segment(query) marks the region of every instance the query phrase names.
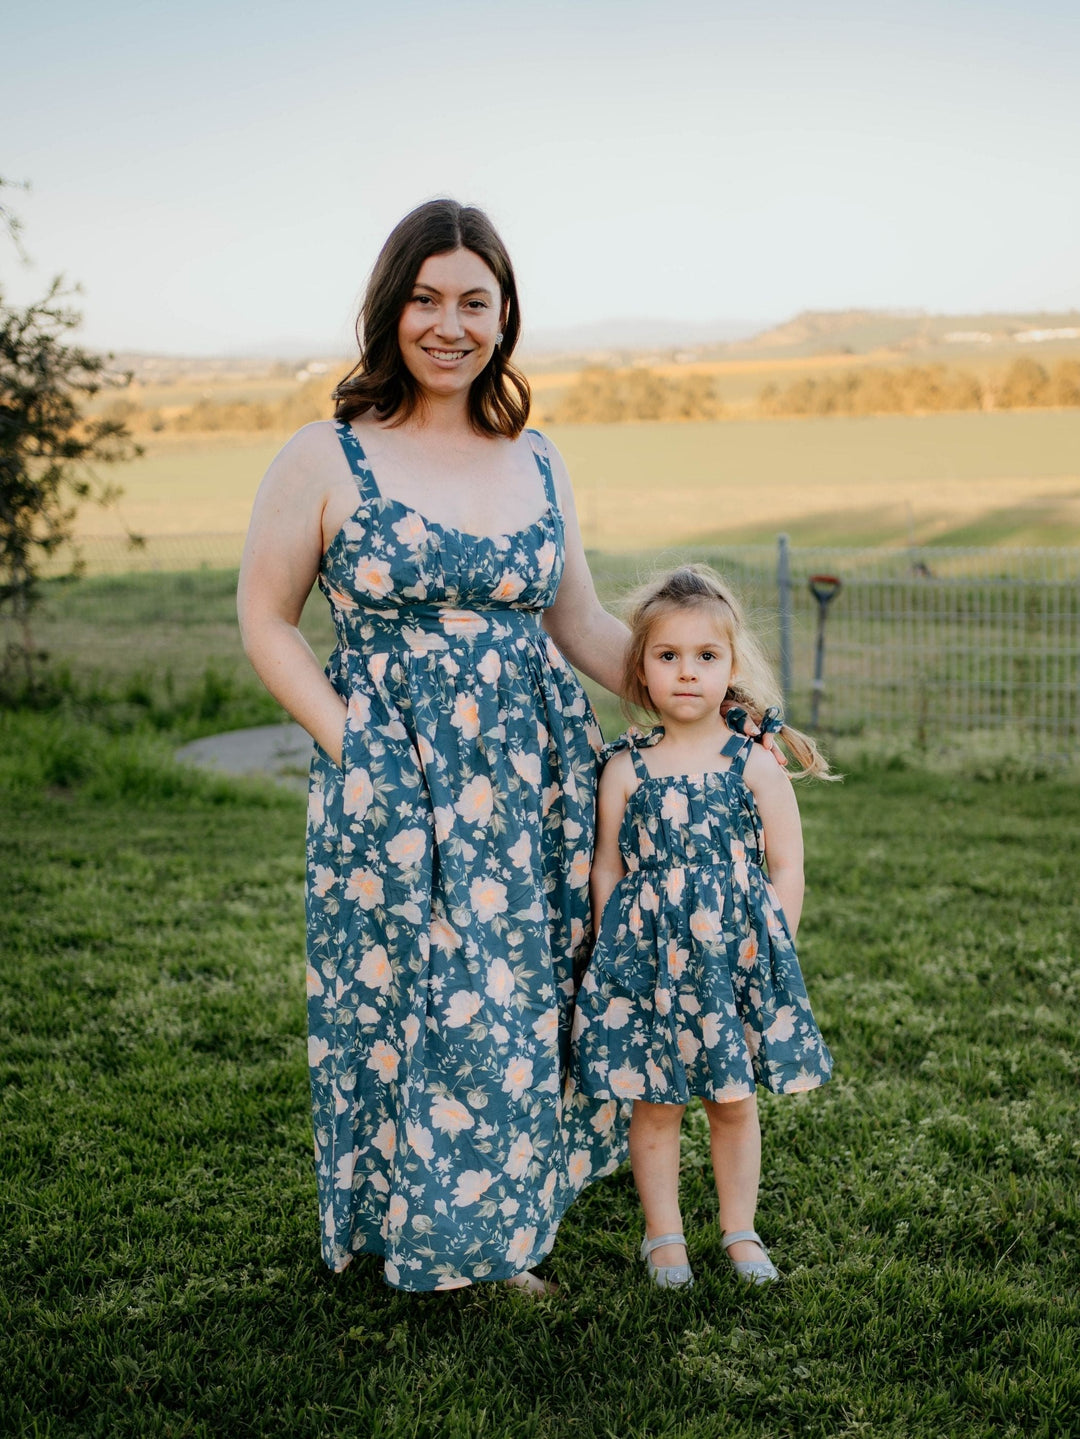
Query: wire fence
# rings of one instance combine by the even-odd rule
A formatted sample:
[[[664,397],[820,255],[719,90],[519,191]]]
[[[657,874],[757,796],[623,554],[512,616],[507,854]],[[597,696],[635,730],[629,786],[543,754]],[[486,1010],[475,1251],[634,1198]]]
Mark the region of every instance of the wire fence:
[[[784,680],[786,712],[800,726],[816,726],[829,734],[906,736],[921,745],[952,732],[992,735],[1002,748],[1061,758],[1074,757],[1080,747],[1080,549],[915,548],[906,550],[788,547],[782,537],[778,545],[686,550],[658,557],[661,568],[680,558],[707,560],[722,572],[741,595]],[[598,558],[594,568],[609,598],[616,598],[658,562],[642,557]],[[833,597],[819,604],[809,586],[816,575],[841,581]],[[815,704],[819,637],[824,641]]]
[[[827,734],[905,736],[923,744],[950,731],[990,734],[1004,748],[1053,757],[1075,757],[1080,747],[1080,549],[788,547],[782,536],[777,545],[692,548],[626,555],[592,552],[590,562],[602,599],[614,604],[644,577],[685,559],[705,560],[720,570],[740,593],[784,680],[786,710],[794,722],[807,727],[815,719],[815,675],[822,610],[809,589],[812,576],[833,575],[841,585],[825,609],[821,678],[816,690],[817,726]],[[88,575],[236,567],[243,544],[243,533],[152,535],[134,548],[122,537],[91,537],[80,544]]]

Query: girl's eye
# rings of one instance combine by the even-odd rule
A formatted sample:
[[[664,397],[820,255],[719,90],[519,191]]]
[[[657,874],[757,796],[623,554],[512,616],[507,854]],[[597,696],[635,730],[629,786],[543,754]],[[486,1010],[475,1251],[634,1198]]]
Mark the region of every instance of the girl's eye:
[[[710,661],[716,658],[715,653],[709,650],[701,652],[701,659],[705,661]]]
[[[676,659],[675,652],[668,650],[661,653],[659,657],[662,661],[668,661]]]

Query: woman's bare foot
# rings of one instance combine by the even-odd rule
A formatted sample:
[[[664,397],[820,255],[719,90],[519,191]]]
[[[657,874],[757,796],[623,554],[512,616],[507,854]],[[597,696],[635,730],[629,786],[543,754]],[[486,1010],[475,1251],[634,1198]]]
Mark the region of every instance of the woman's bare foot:
[[[544,1279],[532,1271],[525,1271],[507,1278],[502,1282],[508,1286],[530,1295],[541,1296],[551,1295],[557,1292],[559,1287],[556,1283]]]

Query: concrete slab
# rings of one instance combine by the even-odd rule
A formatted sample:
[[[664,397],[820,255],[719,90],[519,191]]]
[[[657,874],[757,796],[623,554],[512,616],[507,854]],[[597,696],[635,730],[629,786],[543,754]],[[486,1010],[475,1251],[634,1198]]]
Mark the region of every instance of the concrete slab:
[[[175,754],[178,760],[222,773],[246,776],[261,776],[298,790],[305,790],[313,740],[301,726],[291,722],[250,728],[202,738],[180,747]]]

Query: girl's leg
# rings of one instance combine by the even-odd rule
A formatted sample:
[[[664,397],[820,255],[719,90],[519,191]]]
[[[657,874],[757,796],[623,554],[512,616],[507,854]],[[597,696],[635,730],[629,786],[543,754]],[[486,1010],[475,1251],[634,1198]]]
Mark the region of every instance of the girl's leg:
[[[667,1233],[682,1233],[682,1223],[679,1205],[679,1171],[680,1129],[685,1106],[656,1104],[635,1100],[630,1125],[629,1144],[632,1169],[644,1212],[647,1238]],[[653,1264],[661,1267],[687,1264],[686,1251],[683,1245],[666,1245],[652,1252]]]
[[[721,1229],[726,1233],[754,1228],[754,1223],[760,1173],[761,1143],[756,1098],[752,1095],[746,1099],[721,1103],[703,1100],[710,1127],[710,1144],[713,1169],[719,1200]],[[765,1257],[758,1245],[750,1241],[739,1241],[727,1251],[733,1260],[757,1260]]]

